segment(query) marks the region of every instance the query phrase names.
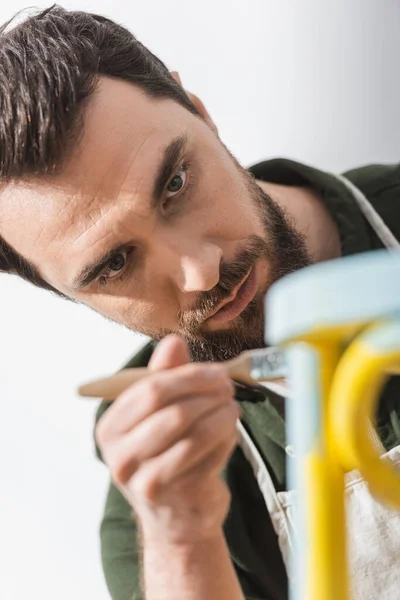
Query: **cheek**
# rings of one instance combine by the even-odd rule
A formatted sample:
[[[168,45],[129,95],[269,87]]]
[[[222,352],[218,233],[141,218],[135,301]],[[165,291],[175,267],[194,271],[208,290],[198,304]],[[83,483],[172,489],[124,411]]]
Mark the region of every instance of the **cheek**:
[[[242,197],[238,198],[233,196],[229,197],[228,194],[224,194],[218,200],[207,207],[205,218],[210,226],[218,237],[228,241],[240,241],[246,239],[253,234],[262,235],[263,230],[259,214],[252,204],[250,200]]]
[[[177,309],[165,292],[165,290],[158,289],[157,283],[155,280],[153,284],[149,289],[140,291],[130,292],[129,288],[125,289],[123,293],[118,296],[117,292],[108,294],[94,294],[89,297],[85,296],[83,302],[102,315],[132,330],[149,335],[153,335],[162,329],[177,329]]]
[[[216,231],[220,232],[222,238],[233,240],[242,240],[253,234],[262,234],[263,229],[258,208],[242,178],[235,170],[229,170],[221,168],[212,179],[207,178],[207,186],[202,189],[198,197],[200,209],[199,214],[193,216],[200,218]]]

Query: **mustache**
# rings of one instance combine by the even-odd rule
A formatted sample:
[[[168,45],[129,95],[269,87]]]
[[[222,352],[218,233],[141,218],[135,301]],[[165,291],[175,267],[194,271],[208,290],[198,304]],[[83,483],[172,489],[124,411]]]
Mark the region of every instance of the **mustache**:
[[[179,326],[184,333],[193,335],[198,332],[200,326],[216,308],[218,305],[230,296],[235,288],[240,284],[258,259],[267,254],[269,250],[266,240],[253,234],[249,239],[245,246],[230,263],[223,263],[220,268],[220,276],[218,284],[211,290],[201,293],[198,298],[195,304],[191,309],[183,311],[179,311],[178,316]]]

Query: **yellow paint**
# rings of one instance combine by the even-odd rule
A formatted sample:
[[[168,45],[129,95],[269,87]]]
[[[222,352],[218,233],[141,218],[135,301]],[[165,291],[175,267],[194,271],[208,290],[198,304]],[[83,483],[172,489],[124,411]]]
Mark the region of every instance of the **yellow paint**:
[[[303,600],[348,600],[350,593],[346,544],[346,528],[344,506],[344,473],[349,470],[358,469],[369,485],[371,492],[381,501],[400,510],[400,477],[393,467],[380,458],[379,446],[371,435],[371,426],[374,422],[379,393],[387,375],[400,371],[400,339],[398,350],[377,353],[364,342],[354,337],[364,329],[360,324],[348,324],[340,327],[319,327],[301,338],[301,342],[307,342],[319,354],[321,367],[319,375],[322,426],[321,433],[316,445],[303,461],[302,466],[307,492],[306,506],[307,554],[306,592]]]
[[[344,340],[349,340],[360,332],[365,324],[363,323],[351,323],[338,325],[330,324],[322,324],[315,326],[312,330],[305,332],[298,336],[290,339],[290,343],[297,341],[307,342],[313,345],[323,343],[323,344],[330,343],[337,344],[343,343]]]
[[[357,469],[368,483],[371,493],[380,501],[400,511],[400,476],[392,465],[382,460],[370,432],[370,424],[374,423],[379,393],[389,373],[396,371],[400,364],[400,350],[377,353],[363,341],[356,340],[349,347],[340,361],[332,383],[329,405],[329,418],[331,423],[332,441],[340,461],[348,470]]]
[[[348,584],[344,516],[344,499],[343,476],[342,472],[338,465],[330,464],[328,458],[312,453],[305,462],[304,469],[308,491],[307,537],[310,541],[308,550],[307,567],[307,592],[305,597],[311,600],[348,600]]]
[[[348,600],[348,585],[344,513],[344,484],[343,471],[337,461],[329,433],[328,406],[329,390],[339,357],[339,347],[333,344],[320,344],[312,347],[319,353],[321,364],[320,380],[321,410],[322,425],[320,438],[316,446],[304,461],[304,474],[307,490],[307,539],[311,541],[308,546],[307,567],[307,589],[305,597],[309,600]]]

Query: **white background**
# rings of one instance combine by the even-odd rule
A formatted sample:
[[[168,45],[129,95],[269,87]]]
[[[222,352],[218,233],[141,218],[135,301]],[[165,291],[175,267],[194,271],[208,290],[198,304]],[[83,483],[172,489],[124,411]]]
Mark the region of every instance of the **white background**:
[[[86,0],[63,3],[64,7],[103,13],[126,25],[174,70],[178,70],[186,87],[203,98],[218,126],[223,140],[243,164],[276,156],[290,157],[331,170],[339,170],[371,162],[396,162],[399,156],[400,140],[399,110],[400,0],[203,0],[199,3],[192,0]],[[90,310],[67,303],[11,277],[0,275],[0,596],[3,600],[69,600],[108,599],[100,565],[98,531],[108,477],[105,467],[94,460],[92,428],[95,403],[78,399],[74,391],[79,382],[117,370],[141,342],[135,335],[102,319]],[[25,6],[25,2],[2,0],[0,8],[1,23]]]

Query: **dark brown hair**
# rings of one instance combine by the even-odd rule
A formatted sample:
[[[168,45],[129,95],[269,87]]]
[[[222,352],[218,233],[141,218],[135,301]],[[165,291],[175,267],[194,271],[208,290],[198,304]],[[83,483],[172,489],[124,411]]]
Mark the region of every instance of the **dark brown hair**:
[[[199,114],[182,88],[174,81],[165,65],[144,46],[124,27],[104,17],[83,12],[72,12],[55,5],[42,12],[31,16],[11,29],[15,18],[0,28],[0,185],[13,180],[26,179],[57,172],[79,140],[84,104],[90,97],[100,76],[111,76],[131,82],[141,88],[152,98],[171,98],[193,113]],[[0,237],[0,271],[19,276],[35,285],[65,296],[41,278],[35,267]]]

